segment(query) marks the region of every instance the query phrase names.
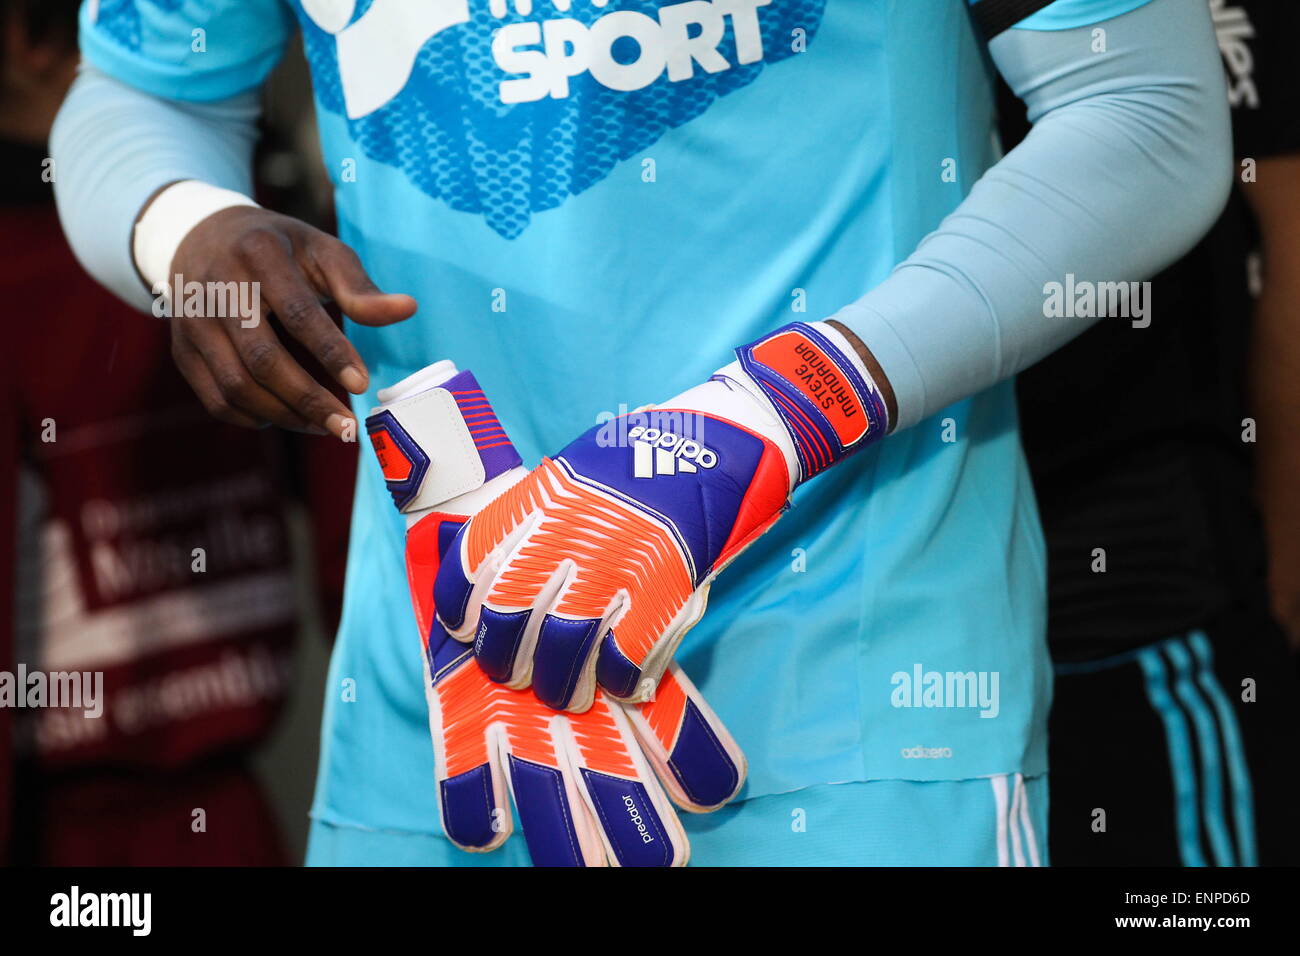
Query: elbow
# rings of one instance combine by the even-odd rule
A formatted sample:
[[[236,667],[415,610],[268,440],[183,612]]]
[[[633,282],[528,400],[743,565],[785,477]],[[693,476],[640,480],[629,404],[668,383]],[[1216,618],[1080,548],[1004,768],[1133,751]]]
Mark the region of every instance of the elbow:
[[[80,217],[75,215],[76,208],[86,199],[80,186],[88,171],[81,168],[82,143],[91,116],[83,106],[82,78],[78,78],[65,98],[55,118],[49,137],[49,151],[55,173],[52,184],[56,207],[68,244],[81,266],[94,277],[100,278],[93,244],[88,241],[87,230],[74,227]]]
[[[1176,152],[1180,169],[1170,179],[1169,207],[1182,213],[1176,218],[1179,231],[1178,240],[1184,252],[1195,246],[1218,221],[1232,193],[1236,174],[1233,146],[1231,114],[1222,69],[1216,59],[1211,69],[1186,86],[1196,91],[1193,96],[1184,98],[1181,110],[1171,110],[1171,115],[1178,118],[1177,131],[1180,147]]]
[[[1133,210],[1133,221],[1144,228],[1149,258],[1142,258],[1143,272],[1152,275],[1170,265],[1195,247],[1217,223],[1232,193],[1235,175],[1230,119],[1225,94],[1220,105],[1204,98],[1193,106],[1184,103],[1177,123],[1145,124],[1139,138],[1142,142],[1141,153],[1148,161],[1149,170],[1141,196]]]
[[[74,82],[72,87],[62,103],[55,117],[49,136],[49,147],[50,157],[54,165],[55,173],[52,185],[56,203],[61,206],[66,200],[67,191],[64,186],[65,179],[58,175],[59,168],[68,165],[66,161],[76,156],[75,147],[70,146],[76,140],[78,121],[81,111],[77,103],[78,84]]]
[[[1190,185],[1182,194],[1188,220],[1188,227],[1193,237],[1192,245],[1209,232],[1221,215],[1232,193],[1236,174],[1232,145],[1232,131],[1225,98],[1224,107],[1199,141],[1200,148],[1195,150],[1196,160],[1189,175]]]

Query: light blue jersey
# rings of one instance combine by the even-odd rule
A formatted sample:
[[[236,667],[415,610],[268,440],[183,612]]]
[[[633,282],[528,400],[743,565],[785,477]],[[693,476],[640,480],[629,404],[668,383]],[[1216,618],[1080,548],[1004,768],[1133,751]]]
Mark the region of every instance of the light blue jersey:
[[[682,821],[690,837],[691,866],[1047,866],[1048,779],[1000,775],[986,779],[923,782],[894,780],[809,787],[795,792],[752,798],[708,814],[687,814]],[[312,825],[306,863],[310,866],[450,866],[501,867],[530,865],[530,858],[523,839],[511,839],[493,853],[466,853],[439,836],[366,830],[316,821]]]
[[[349,328],[378,388],[443,357],[473,370],[529,463],[621,410],[673,396],[731,360],[731,349],[794,319],[822,319],[874,288],[962,199],[995,158],[990,67],[963,0],[608,0],[100,0],[83,11],[83,47],[89,60],[119,79],[161,96],[200,101],[226,97],[260,84],[299,22],[313,73],[327,170],[334,183],[341,234],[383,289],[417,296],[418,316],[388,329]],[[749,757],[748,798],[825,784],[877,780],[933,781],[1043,772],[1050,671],[1044,640],[1044,549],[1017,432],[1012,384],[1006,382],[950,407],[801,487],[790,513],[715,582],[708,612],[677,655]],[[420,656],[403,568],[403,526],[371,456],[361,456],[345,609],[330,676],[315,817],[332,825],[438,832]],[[1057,0],[1033,26],[1062,30],[1122,13],[1145,0]],[[377,403],[373,392],[354,402],[360,416]]]

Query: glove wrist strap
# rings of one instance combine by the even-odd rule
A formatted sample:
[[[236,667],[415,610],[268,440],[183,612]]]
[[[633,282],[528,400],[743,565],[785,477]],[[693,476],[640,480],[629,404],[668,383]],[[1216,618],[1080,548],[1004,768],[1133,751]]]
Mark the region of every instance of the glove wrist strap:
[[[381,403],[367,419],[365,426],[397,509],[408,515],[438,508],[523,464],[471,371],[458,372],[451,362],[440,362],[379,393]]]
[[[793,441],[799,465],[798,485],[851,454],[883,437],[888,431],[888,412],[881,392],[860,358],[846,347],[842,336],[826,324],[793,323],[736,350],[739,365],[754,390],[768,401]]]

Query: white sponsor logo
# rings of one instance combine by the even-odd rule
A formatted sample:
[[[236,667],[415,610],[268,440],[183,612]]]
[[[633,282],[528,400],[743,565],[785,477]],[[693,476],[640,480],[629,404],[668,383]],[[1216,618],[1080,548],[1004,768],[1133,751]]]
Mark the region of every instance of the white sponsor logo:
[[[679,473],[696,473],[700,468],[713,469],[718,463],[718,454],[694,439],[682,437],[670,432],[650,427],[637,426],[627,431],[633,450],[633,473],[635,478],[651,478],[661,475],[671,475]]]
[[[690,0],[662,5],[654,18],[638,11],[611,10],[588,25],[568,15],[572,0],[550,0],[549,5],[559,16],[502,25],[493,35],[491,53],[504,78],[499,85],[500,102],[508,104],[569,97],[569,79],[586,74],[606,88],[621,91],[640,90],[666,74],[671,82],[685,81],[698,73],[713,74],[762,60],[763,52],[757,9],[772,0]],[[403,90],[411,77],[419,52],[434,35],[470,21],[469,0],[377,0],[353,22],[358,0],[300,0],[305,14],[321,29],[334,36],[341,87],[348,118],[361,118],[383,107]],[[534,0],[488,0],[489,13],[500,20],[513,12],[525,17],[533,14]],[[628,59],[624,47],[635,48],[635,58]]]
[[[350,22],[358,0],[301,0],[304,12],[323,30],[335,36],[339,75],[348,117],[354,119],[367,115],[381,108],[400,93],[410,78],[419,51],[429,39],[445,29],[468,22],[470,18],[468,0],[424,0],[420,2],[405,0],[375,0],[366,12],[354,22]]]
[[[692,0],[660,6],[656,18],[637,11],[617,10],[602,15],[589,26],[569,17],[501,26],[493,38],[492,49],[496,64],[506,73],[518,77],[502,81],[499,88],[502,103],[518,103],[570,96],[569,78],[586,74],[607,89],[629,92],[646,88],[665,74],[672,83],[688,80],[699,72],[714,74],[762,60],[763,52],[757,9],[772,0]],[[637,51],[634,59],[615,53],[616,44],[627,40]],[[734,48],[735,64],[722,53]],[[557,9],[565,10],[569,3],[553,0]],[[730,31],[731,43],[724,40]]]

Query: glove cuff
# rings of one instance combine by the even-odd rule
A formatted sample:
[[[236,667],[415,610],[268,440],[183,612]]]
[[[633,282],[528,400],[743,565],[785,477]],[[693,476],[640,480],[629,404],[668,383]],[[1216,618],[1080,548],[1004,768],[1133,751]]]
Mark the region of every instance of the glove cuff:
[[[367,431],[395,505],[407,515],[442,506],[523,464],[472,373],[458,370],[449,360],[428,367],[378,394],[381,403],[366,420]]]
[[[868,369],[840,334],[826,323],[793,323],[736,350],[739,366],[748,387],[769,404],[793,441],[799,466],[797,485],[887,434],[889,425],[886,404]],[[733,364],[720,374],[733,375],[737,367]]]

